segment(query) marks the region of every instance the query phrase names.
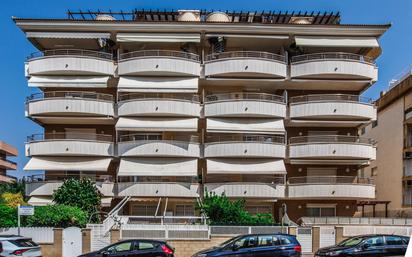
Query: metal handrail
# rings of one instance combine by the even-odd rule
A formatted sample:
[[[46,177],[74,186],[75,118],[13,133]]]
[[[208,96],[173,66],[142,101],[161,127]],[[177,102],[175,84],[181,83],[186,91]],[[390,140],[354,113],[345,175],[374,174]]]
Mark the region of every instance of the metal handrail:
[[[230,52],[226,52],[214,53],[210,54],[205,57],[205,61],[208,62],[216,60],[224,59],[241,58],[251,58],[264,59],[278,61],[284,63],[286,63],[286,56],[281,55],[267,52],[253,51],[228,51]]]
[[[46,50],[38,52],[32,53],[29,57],[28,55],[27,60],[31,60],[33,59],[51,56],[75,56],[90,57],[104,59],[111,60],[113,59],[113,55],[111,53],[95,51],[91,50],[77,49],[54,49],[50,50]]]
[[[236,92],[232,93],[227,93],[208,95],[205,98],[205,103],[212,102],[224,101],[233,100],[251,100],[270,101],[284,103],[285,103],[285,99],[283,96],[271,94],[263,93],[257,93],[239,92]]]
[[[172,57],[176,58],[187,59],[199,62],[201,60],[200,59],[199,55],[192,53],[180,51],[166,50],[141,50],[139,51],[130,52],[126,53],[123,53],[119,55],[119,59],[120,61],[134,58],[147,57]]]
[[[194,102],[199,102],[199,96],[197,95],[190,95],[174,94],[173,96],[167,95],[160,93],[127,93],[123,94],[120,94],[118,100],[120,102],[132,100],[137,100],[142,99],[146,100],[149,99],[156,100],[160,99],[173,100],[182,100]]]
[[[63,183],[64,181],[64,179],[50,179],[34,180],[34,178],[30,177],[29,177],[24,181],[28,184],[36,184],[45,183],[43,184],[52,183]],[[102,183],[113,184],[114,182],[114,177],[112,176],[106,176],[103,178],[85,177],[82,178],[88,178],[92,180],[93,182]],[[67,177],[68,180],[71,177]]]
[[[51,91],[49,92],[35,93],[26,98],[26,102],[36,101],[38,100],[50,98],[60,98],[81,99],[87,99],[103,101],[113,101],[114,98],[113,95],[100,93],[83,91]]]
[[[372,99],[370,98],[362,97],[357,95],[343,94],[311,94],[313,95],[309,95],[295,96],[290,98],[289,101],[291,104],[295,103],[316,102],[323,102],[338,101],[351,102],[368,103],[372,103]]]
[[[361,178],[354,176],[304,176],[302,177],[292,177],[288,179],[288,184],[373,184],[374,180],[371,178]]]
[[[56,133],[34,134],[30,136],[27,137],[27,142],[36,142],[40,141],[57,140],[81,140],[94,141],[113,142],[113,136],[111,135],[105,134],[83,133],[76,133],[56,132]]]
[[[171,138],[167,139],[163,139],[161,135],[158,135],[158,138],[154,139],[149,138],[154,136],[153,135],[147,134],[131,134],[129,135],[125,135],[119,136],[119,142],[143,141],[159,141],[163,142],[172,141],[186,142],[195,143],[199,143],[200,141],[198,136],[192,135],[188,135],[172,136]]]
[[[296,144],[317,143],[342,143],[361,144],[365,144],[374,145],[375,143],[374,139],[369,138],[365,138],[356,136],[334,135],[316,135],[314,136],[303,136],[293,137],[289,139],[289,144]]]
[[[209,183],[205,183],[206,189],[208,185],[210,186],[221,187],[219,186],[234,185],[284,185],[285,183],[285,179],[282,177],[276,177],[272,179],[271,182],[250,182],[252,181],[244,182],[222,182],[220,183],[216,182]]]
[[[309,61],[318,60],[343,60],[356,61],[375,65],[375,63],[373,59],[369,57],[361,55],[349,53],[339,52],[327,52],[323,53],[306,54],[302,55],[294,56],[291,59],[291,63],[296,63]]]
[[[218,135],[214,136],[207,136],[205,139],[206,143],[227,142],[250,142],[269,143],[284,144],[285,140],[284,136],[273,136],[253,135],[249,135],[241,137],[239,136],[221,136]]]

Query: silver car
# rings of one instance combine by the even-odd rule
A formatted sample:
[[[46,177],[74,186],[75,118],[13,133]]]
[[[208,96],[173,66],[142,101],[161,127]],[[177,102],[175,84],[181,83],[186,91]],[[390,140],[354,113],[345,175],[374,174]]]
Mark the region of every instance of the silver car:
[[[32,241],[30,238],[20,236],[12,235],[0,235],[0,256],[3,257],[42,257],[40,246]]]

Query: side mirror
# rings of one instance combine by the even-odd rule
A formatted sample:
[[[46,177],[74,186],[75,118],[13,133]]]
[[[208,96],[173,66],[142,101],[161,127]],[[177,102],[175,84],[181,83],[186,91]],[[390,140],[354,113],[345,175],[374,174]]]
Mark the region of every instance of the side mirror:
[[[238,245],[234,244],[232,246],[232,250],[235,251],[239,250],[240,248]]]
[[[109,257],[110,252],[108,251],[102,251],[101,253],[102,257]]]
[[[366,250],[366,249],[370,248],[370,244],[365,243],[365,244],[362,245],[362,248]]]

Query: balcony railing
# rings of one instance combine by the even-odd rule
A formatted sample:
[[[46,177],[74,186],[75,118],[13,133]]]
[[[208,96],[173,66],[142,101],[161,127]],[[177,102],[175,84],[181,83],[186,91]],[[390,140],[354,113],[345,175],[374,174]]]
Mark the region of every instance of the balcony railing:
[[[27,137],[27,142],[32,142],[54,140],[74,140],[89,141],[93,141],[112,142],[113,140],[113,136],[111,135],[104,134],[82,133],[73,133],[57,132],[57,133],[35,134],[32,135]]]
[[[204,98],[206,103],[211,102],[225,101],[238,100],[251,100],[270,101],[282,103],[285,103],[285,98],[282,96],[270,94],[262,93],[248,93],[241,92],[237,93],[230,93],[218,94],[208,95]]]
[[[165,100],[180,100],[194,102],[199,102],[199,96],[197,95],[185,95],[177,94],[170,96],[172,95],[167,95],[159,93],[125,93],[127,94],[123,94],[119,95],[119,99],[118,97],[119,102],[125,101],[138,100],[156,100],[160,99]]]
[[[120,61],[134,58],[155,57],[170,57],[184,59],[188,59],[190,60],[199,62],[201,60],[200,59],[199,55],[192,53],[184,52],[180,51],[164,50],[146,50],[142,51],[137,51],[126,53],[120,54],[119,59]]]
[[[369,57],[361,55],[349,53],[335,52],[329,52],[325,53],[318,53],[302,55],[294,56],[291,59],[291,64],[311,61],[334,60],[355,61],[365,63],[372,64],[374,65],[375,63],[373,59]]]
[[[53,91],[49,92],[46,92],[33,94],[26,98],[26,102],[28,102],[46,99],[62,98],[73,99],[97,100],[100,101],[113,101],[113,96],[114,95],[91,92],[77,91]]]
[[[161,135],[145,134],[132,134],[128,135],[123,135],[119,137],[119,142],[141,141],[149,141],[147,142],[154,141],[177,141],[184,142],[199,143],[200,141],[199,137],[198,136],[190,135],[173,136],[167,139],[163,139]]]
[[[305,177],[292,177],[288,179],[288,184],[292,184],[290,185],[297,184],[334,184],[373,184],[374,180],[371,178],[363,178],[348,176],[307,176]]]
[[[368,103],[372,103],[372,99],[356,95],[340,94],[314,94],[312,95],[306,95],[291,97],[288,101],[292,104],[299,103],[320,102],[327,102],[336,101],[351,102]]]
[[[208,62],[223,59],[227,59],[246,58],[250,58],[261,59],[272,60],[280,62],[286,63],[286,57],[281,55],[271,53],[267,52],[251,51],[232,51],[228,52],[214,53],[206,56],[205,58],[205,62]]]
[[[338,143],[359,144],[363,144],[374,145],[375,143],[374,139],[354,136],[334,135],[318,135],[314,136],[303,136],[293,137],[289,139],[289,143],[292,144],[301,144],[322,143]]]
[[[111,60],[113,59],[113,55],[110,53],[96,51],[79,49],[56,49],[52,50],[44,50],[46,51],[32,53],[27,59],[29,60],[50,56],[75,56],[88,57],[104,59]]]
[[[253,135],[249,135],[247,136],[242,137],[236,136],[207,136],[205,139],[206,143],[231,142],[250,142],[267,143],[271,144],[275,143],[276,144],[284,144],[286,139],[282,136],[273,136]]]

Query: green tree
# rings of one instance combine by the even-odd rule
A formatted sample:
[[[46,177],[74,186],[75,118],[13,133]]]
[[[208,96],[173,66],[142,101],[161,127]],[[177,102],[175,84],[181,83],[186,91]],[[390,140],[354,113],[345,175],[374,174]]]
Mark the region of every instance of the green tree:
[[[18,181],[11,183],[1,183],[0,186],[0,195],[4,194],[5,193],[12,193],[14,194],[21,193],[22,196],[25,196],[25,182],[23,179],[22,181]]]
[[[17,209],[4,205],[0,205],[0,227],[16,227],[17,225]]]
[[[27,216],[24,223],[25,226],[34,227],[53,227],[64,228],[72,226],[83,227],[86,225],[88,220],[86,212],[77,207],[64,205],[57,205],[52,205],[35,207],[35,211],[33,216]]]
[[[211,225],[270,225],[274,223],[274,220],[271,214],[263,214],[252,215],[248,213],[245,209],[245,199],[240,199],[231,201],[225,194],[219,195],[206,192],[205,196],[201,204],[198,204],[197,208],[204,214],[207,216]]]
[[[89,179],[84,178],[79,180],[77,179],[70,179],[66,180],[60,188],[54,192],[53,197],[54,202],[57,204],[72,206],[78,207],[86,213],[88,218],[93,217],[92,222],[98,222],[99,220],[98,215],[93,215],[100,210],[101,202],[102,195],[96,186],[94,182]]]

